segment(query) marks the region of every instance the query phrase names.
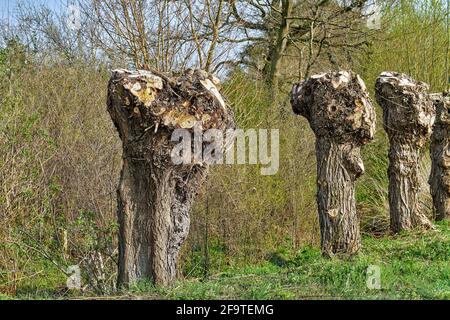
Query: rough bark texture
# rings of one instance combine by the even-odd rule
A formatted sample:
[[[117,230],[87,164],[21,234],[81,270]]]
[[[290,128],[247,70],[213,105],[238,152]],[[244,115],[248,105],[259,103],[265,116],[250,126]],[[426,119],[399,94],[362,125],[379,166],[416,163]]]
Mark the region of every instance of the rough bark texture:
[[[431,193],[433,198],[434,216],[436,220],[450,220],[450,92],[442,94],[435,94],[431,95],[436,111],[436,118],[431,139],[430,151],[432,162],[431,172],[429,181]]]
[[[294,112],[303,116],[309,121],[310,125],[316,136],[317,176],[318,191],[317,198],[320,222],[322,251],[325,256],[344,255],[354,254],[359,250],[361,243],[359,227],[359,221],[356,210],[355,197],[355,180],[364,173],[364,167],[360,154],[360,147],[374,138],[376,114],[363,81],[358,75],[352,72],[341,71],[312,76],[305,81],[293,87],[291,95],[291,102]]]
[[[416,227],[432,227],[431,223],[425,215],[420,212],[418,204],[418,192],[420,187],[418,177],[420,150],[429,139],[435,116],[434,108],[428,93],[428,85],[422,82],[417,82],[406,75],[393,72],[384,72],[377,79],[375,88],[376,98],[383,110],[383,123],[390,142],[388,176],[389,174],[389,197],[391,230],[395,233]]]
[[[121,138],[123,145],[123,164],[118,191],[119,251],[119,262],[118,285],[128,285],[144,279],[150,280],[159,285],[167,285],[176,278],[178,253],[189,232],[189,211],[201,184],[207,172],[207,165],[198,162],[191,165],[174,165],[171,160],[171,152],[175,143],[170,141],[173,130],[180,128],[188,129],[192,133],[195,125],[197,130],[204,130],[212,128],[223,129],[233,124],[232,114],[220,95],[216,87],[217,79],[200,70],[189,71],[177,78],[173,79],[142,70],[135,72],[124,70],[115,70],[108,87],[108,110]]]

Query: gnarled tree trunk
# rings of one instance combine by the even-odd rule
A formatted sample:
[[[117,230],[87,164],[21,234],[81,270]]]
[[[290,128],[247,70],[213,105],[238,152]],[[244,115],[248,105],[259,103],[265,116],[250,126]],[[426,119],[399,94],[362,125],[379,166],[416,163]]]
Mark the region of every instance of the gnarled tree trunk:
[[[189,71],[176,79],[172,79],[146,71],[131,72],[126,70],[118,70],[113,72],[108,91],[108,110],[121,138],[123,145],[123,164],[118,191],[119,251],[119,264],[118,285],[128,285],[143,280],[149,280],[160,285],[167,285],[176,278],[178,253],[189,232],[189,211],[208,169],[206,164],[194,161],[190,164],[174,164],[171,155],[175,142],[170,140],[175,129],[184,129],[193,135],[194,127],[199,130],[206,130],[210,128],[223,129],[233,124],[232,114],[215,87],[216,78],[200,70]]]
[[[358,75],[352,72],[342,71],[312,76],[305,81],[293,87],[291,95],[291,102],[294,112],[307,118],[316,136],[317,178],[318,189],[317,196],[321,234],[321,241],[322,251],[325,256],[343,255],[350,255],[356,253],[361,245],[359,222],[356,210],[355,195],[355,180],[364,173],[364,167],[360,154],[360,147],[374,138],[376,114],[363,81]]]
[[[450,220],[450,92],[442,94],[433,94],[431,95],[436,111],[436,118],[431,139],[430,151],[432,162],[431,172],[429,180],[430,188],[433,199],[434,214],[435,220]]]
[[[377,79],[375,88],[377,100],[383,110],[384,127],[389,137],[390,144],[389,157],[389,197],[391,230],[395,233],[417,227],[432,227],[431,223],[425,215],[420,212],[418,201],[419,182],[418,177],[420,150],[429,139],[435,115],[434,108],[428,95],[428,85],[422,82],[418,82],[403,74],[392,72],[384,72]]]

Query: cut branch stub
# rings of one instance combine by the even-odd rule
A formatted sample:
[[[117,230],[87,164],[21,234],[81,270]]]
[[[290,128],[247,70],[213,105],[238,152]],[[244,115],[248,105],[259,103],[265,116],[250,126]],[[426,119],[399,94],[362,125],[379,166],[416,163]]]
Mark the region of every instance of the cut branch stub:
[[[418,192],[420,187],[418,177],[420,150],[429,139],[435,116],[435,111],[428,93],[429,86],[422,82],[418,82],[403,74],[392,72],[384,72],[378,78],[375,86],[376,98],[383,110],[383,123],[390,142],[388,176],[389,174],[389,195],[391,230],[397,232],[415,227],[431,227],[432,225],[425,215],[421,213],[418,204]]]
[[[195,196],[207,172],[207,165],[197,161],[187,164],[176,165],[172,162],[171,153],[176,142],[171,141],[172,134],[175,129],[187,129],[191,135],[196,132],[213,128],[221,130],[234,125],[232,113],[217,89],[218,82],[216,78],[201,70],[190,70],[177,78],[170,78],[142,70],[135,72],[124,70],[115,70],[108,87],[108,110],[121,138],[123,146],[123,166],[118,191],[119,251],[119,262],[118,285],[127,285],[145,279],[150,280],[157,284],[165,285],[173,281],[177,272],[178,253],[189,232],[189,212]]]
[[[375,111],[363,81],[358,75],[350,71],[341,71],[312,76],[298,85],[294,85],[291,94],[291,102],[294,112],[303,116],[307,119],[316,136],[317,176],[318,191],[317,198],[320,222],[322,251],[325,256],[332,256],[338,254],[355,254],[359,249],[361,244],[359,222],[356,211],[355,194],[355,180],[364,173],[364,167],[360,154],[360,147],[374,138],[376,116]]]
[[[433,199],[434,215],[436,220],[450,220],[450,92],[440,94],[434,94],[430,95],[436,110],[436,118],[431,139],[430,151],[432,162],[431,172],[429,180],[430,188]]]

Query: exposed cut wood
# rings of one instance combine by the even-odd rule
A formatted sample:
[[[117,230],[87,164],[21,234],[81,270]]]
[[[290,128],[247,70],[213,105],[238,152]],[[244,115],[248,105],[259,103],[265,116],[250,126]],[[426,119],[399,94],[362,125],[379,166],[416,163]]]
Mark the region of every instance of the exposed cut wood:
[[[202,70],[189,70],[177,78],[168,78],[143,70],[133,72],[125,70],[115,70],[109,83],[108,100],[108,110],[121,138],[123,145],[123,165],[118,193],[119,247],[119,268],[118,281],[119,285],[127,285],[146,279],[161,285],[169,284],[176,278],[178,253],[189,232],[189,211],[208,169],[206,164],[192,161],[191,165],[174,165],[171,161],[171,154],[174,144],[170,139],[174,129],[188,129],[193,134],[193,130],[222,129],[233,126],[233,115],[216,87],[217,79]]]

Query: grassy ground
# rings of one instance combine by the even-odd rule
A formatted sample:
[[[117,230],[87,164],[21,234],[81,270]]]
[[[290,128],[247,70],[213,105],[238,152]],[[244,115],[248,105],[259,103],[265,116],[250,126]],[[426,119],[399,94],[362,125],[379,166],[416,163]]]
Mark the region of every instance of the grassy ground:
[[[317,248],[305,248],[296,253],[278,252],[270,256],[267,261],[259,265],[242,267],[231,267],[206,278],[188,278],[180,281],[172,288],[159,288],[143,283],[132,288],[129,292],[95,297],[101,299],[280,299],[450,299],[450,223],[439,223],[434,231],[406,233],[395,237],[385,236],[380,238],[364,237],[362,253],[349,260],[329,260],[322,258]],[[51,290],[41,291],[28,290],[18,291],[18,298],[26,299],[71,298],[89,299],[94,297],[89,294],[79,295],[75,294],[65,295],[58,294]],[[378,265],[381,269],[381,289],[368,289],[366,283],[368,265]],[[0,298],[8,299],[12,298],[1,294]]]

